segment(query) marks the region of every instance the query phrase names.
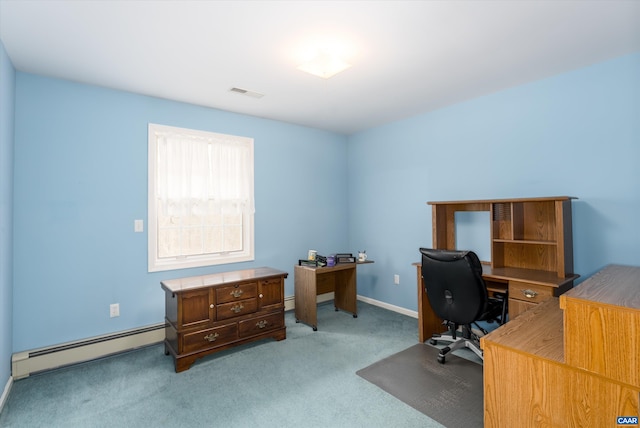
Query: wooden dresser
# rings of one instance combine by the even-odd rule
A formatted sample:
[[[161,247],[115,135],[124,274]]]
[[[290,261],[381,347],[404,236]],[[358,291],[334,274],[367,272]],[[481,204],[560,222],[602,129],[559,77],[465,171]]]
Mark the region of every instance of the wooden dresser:
[[[484,427],[605,427],[618,425],[618,418],[638,418],[640,414],[640,267],[611,265],[607,267],[580,285],[557,298],[551,298],[483,337],[480,342],[484,352]]]
[[[288,273],[267,267],[258,268],[162,281],[161,285],[165,292],[166,311],[165,322],[165,353],[173,355],[176,372],[187,370],[195,360],[206,355],[246,343],[267,338],[278,340],[286,339],[286,328],[284,318],[284,281]]]

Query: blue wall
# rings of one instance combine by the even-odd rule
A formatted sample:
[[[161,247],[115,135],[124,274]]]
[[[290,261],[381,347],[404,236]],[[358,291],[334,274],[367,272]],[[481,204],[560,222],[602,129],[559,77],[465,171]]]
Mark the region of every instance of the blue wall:
[[[13,352],[21,351],[162,322],[164,317],[164,296],[159,283],[164,279],[252,267],[269,266],[289,272],[285,294],[293,296],[293,265],[313,247],[321,252],[347,251],[347,189],[342,185],[346,180],[347,138],[335,134],[263,119],[17,72],[16,83],[15,181],[14,325]],[[147,126],[149,122],[251,137],[255,138],[256,262],[205,268],[147,273],[147,233],[134,233],[134,219],[147,219]],[[120,318],[109,318],[110,303],[120,303]]]
[[[504,91],[365,131],[351,137],[349,143],[348,170],[349,183],[350,242],[367,249],[369,256],[377,262],[366,268],[370,275],[359,278],[359,294],[417,311],[414,261],[419,261],[418,247],[432,245],[431,210],[426,201],[568,195],[580,198],[573,202],[574,270],[584,279],[610,263],[639,265],[640,261],[640,93],[640,54],[634,54]],[[393,285],[393,274],[400,274],[400,285]]]
[[[12,334],[12,321],[13,307],[12,288],[13,266],[13,163],[14,129],[15,77],[15,70],[5,50],[4,45],[0,41],[0,396],[11,374]]]
[[[15,147],[11,149],[11,111],[0,114],[2,153],[15,151],[14,173],[13,255],[3,255],[0,263],[13,263],[13,292],[3,276],[0,292],[13,295],[13,343],[11,353],[162,322],[164,311],[160,279],[265,265],[289,271],[285,295],[293,295],[293,264],[312,247],[323,253],[366,249],[375,264],[359,267],[359,294],[416,311],[415,267],[418,247],[431,244],[431,215],[427,200],[441,200],[563,195],[577,196],[573,211],[575,271],[586,278],[608,263],[638,264],[640,235],[636,220],[640,211],[640,54],[635,54],[399,121],[348,137],[289,124],[22,73],[15,73]],[[219,267],[147,274],[147,234],[133,233],[133,219],[146,219],[147,182],[147,122],[255,137],[256,191],[256,262]],[[13,67],[2,65],[2,106],[13,104]],[[109,319],[109,303],[121,304],[121,317]],[[10,337],[3,302],[2,341]],[[11,204],[10,189],[3,184],[0,202]],[[400,274],[400,285],[393,285],[393,274]],[[11,240],[3,235],[1,244],[5,249]],[[10,175],[2,165],[2,180]],[[1,358],[10,358],[3,348]]]

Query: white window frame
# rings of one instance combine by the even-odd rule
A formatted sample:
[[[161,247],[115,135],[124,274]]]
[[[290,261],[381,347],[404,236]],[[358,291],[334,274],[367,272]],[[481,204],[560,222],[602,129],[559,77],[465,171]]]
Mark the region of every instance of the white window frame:
[[[148,271],[153,272],[242,262],[254,260],[254,215],[253,210],[243,213],[243,247],[242,251],[164,258],[158,257],[158,210],[156,194],[157,166],[158,152],[157,135],[163,133],[176,133],[184,135],[191,135],[195,137],[215,139],[221,137],[228,140],[233,139],[250,145],[251,159],[251,199],[253,200],[254,193],[253,180],[253,138],[220,134],[204,131],[181,128],[149,123],[148,130]]]

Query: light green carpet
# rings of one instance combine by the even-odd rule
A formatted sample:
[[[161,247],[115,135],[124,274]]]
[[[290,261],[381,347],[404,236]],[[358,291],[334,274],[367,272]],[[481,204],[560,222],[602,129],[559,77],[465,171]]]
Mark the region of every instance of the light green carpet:
[[[292,312],[286,313],[287,339],[280,342],[267,340],[226,351],[198,360],[188,371],[175,374],[171,357],[164,356],[162,344],[95,361],[33,376],[15,382],[0,419],[0,427],[338,427],[442,427],[438,423],[358,376],[355,371],[418,343],[417,319],[359,302],[359,318],[343,312],[335,312],[330,302],[318,307],[318,332],[301,323],[297,324]]]

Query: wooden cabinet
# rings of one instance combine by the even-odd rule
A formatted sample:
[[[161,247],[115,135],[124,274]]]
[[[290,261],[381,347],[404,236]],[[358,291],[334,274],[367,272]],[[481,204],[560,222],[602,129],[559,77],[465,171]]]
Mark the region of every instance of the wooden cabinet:
[[[484,357],[484,427],[606,427],[618,425],[618,417],[639,417],[640,413],[640,280],[640,268],[636,267],[611,265],[607,267],[580,285],[557,298],[550,298],[514,320],[481,338]]]
[[[524,311],[553,296],[558,296],[571,288],[574,280],[579,277],[573,273],[572,214],[571,206],[572,196],[550,197],[438,202],[428,202],[432,207],[432,224],[433,248],[448,249],[456,249],[456,212],[467,211],[488,211],[490,219],[490,236],[491,258],[484,270],[483,276],[490,286],[507,288],[509,292],[509,319],[514,319]]]
[[[284,280],[288,274],[271,268],[258,268],[203,276],[199,276],[162,281],[161,285],[165,292],[166,323],[165,330],[165,352],[173,356],[176,373],[188,369],[195,360],[209,354],[252,341],[268,338],[282,340],[286,338],[286,328],[284,320]]]

